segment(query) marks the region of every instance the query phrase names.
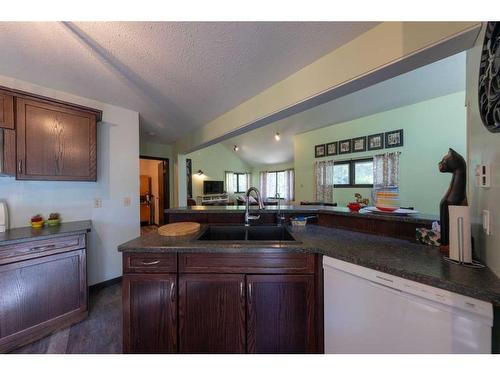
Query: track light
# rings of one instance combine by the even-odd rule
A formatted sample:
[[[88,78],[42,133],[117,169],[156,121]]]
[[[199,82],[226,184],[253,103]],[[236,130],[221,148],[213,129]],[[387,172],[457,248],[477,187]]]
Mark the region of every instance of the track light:
[[[276,132],[274,136],[274,137],[276,141],[280,141],[280,133],[278,132]]]
[[[203,172],[200,168],[197,173],[199,176],[203,175]]]
[[[233,148],[233,149],[236,153],[239,149],[238,145],[234,145]]]

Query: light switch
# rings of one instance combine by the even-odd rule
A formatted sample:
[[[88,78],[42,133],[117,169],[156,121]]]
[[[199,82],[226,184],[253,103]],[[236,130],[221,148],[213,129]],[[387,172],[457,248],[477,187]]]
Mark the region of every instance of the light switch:
[[[102,199],[100,198],[94,198],[94,208],[102,208]]]
[[[483,210],[482,213],[482,220],[484,233],[487,235],[490,235],[491,233],[491,224],[490,211],[488,210]]]
[[[124,207],[130,207],[131,205],[131,198],[129,197],[124,197],[123,202]]]

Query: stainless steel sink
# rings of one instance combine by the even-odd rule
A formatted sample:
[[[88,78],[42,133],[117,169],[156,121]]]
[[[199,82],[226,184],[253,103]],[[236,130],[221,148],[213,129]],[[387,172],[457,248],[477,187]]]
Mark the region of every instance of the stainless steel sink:
[[[296,240],[286,227],[282,226],[270,226],[258,225],[247,227],[243,226],[215,225],[209,225],[195,240],[202,241],[247,242],[251,241],[262,242],[296,242]]]

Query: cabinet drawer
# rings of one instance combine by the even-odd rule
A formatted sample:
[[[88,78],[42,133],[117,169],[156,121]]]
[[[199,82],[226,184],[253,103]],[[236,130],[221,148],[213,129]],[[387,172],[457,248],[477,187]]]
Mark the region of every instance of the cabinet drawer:
[[[256,273],[279,274],[303,274],[314,273],[315,255],[302,253],[252,253],[244,254],[187,253],[183,254],[179,254],[179,272],[188,273]]]
[[[123,273],[162,273],[177,272],[177,254],[165,254],[145,253],[129,254],[125,253],[123,256]]]
[[[74,250],[81,249],[86,247],[85,234],[79,234],[75,235],[72,235],[60,237],[42,239],[14,244],[0,246],[0,264],[5,264],[27,259],[59,253]]]

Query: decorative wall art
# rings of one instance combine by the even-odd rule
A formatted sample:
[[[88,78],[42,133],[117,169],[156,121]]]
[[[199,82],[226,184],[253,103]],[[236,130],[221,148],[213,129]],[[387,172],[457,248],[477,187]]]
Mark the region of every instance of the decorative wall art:
[[[325,144],[321,144],[323,145],[316,145],[315,148],[315,158],[317,158],[326,156]]]
[[[353,138],[352,140],[352,152],[361,152],[366,151],[366,136],[364,136],[362,137]]]
[[[339,154],[346,154],[351,152],[351,140],[349,139],[347,140],[345,140],[339,141]]]
[[[383,149],[384,147],[384,136],[383,132],[378,134],[374,134],[367,137],[368,141],[367,140],[368,151],[375,150]]]
[[[337,155],[338,153],[338,143],[337,141],[335,142],[327,143],[326,146],[326,155],[329,156]]]
[[[385,147],[388,148],[398,147],[403,146],[403,131],[404,130],[400,129],[398,130],[387,132],[385,134]]]

